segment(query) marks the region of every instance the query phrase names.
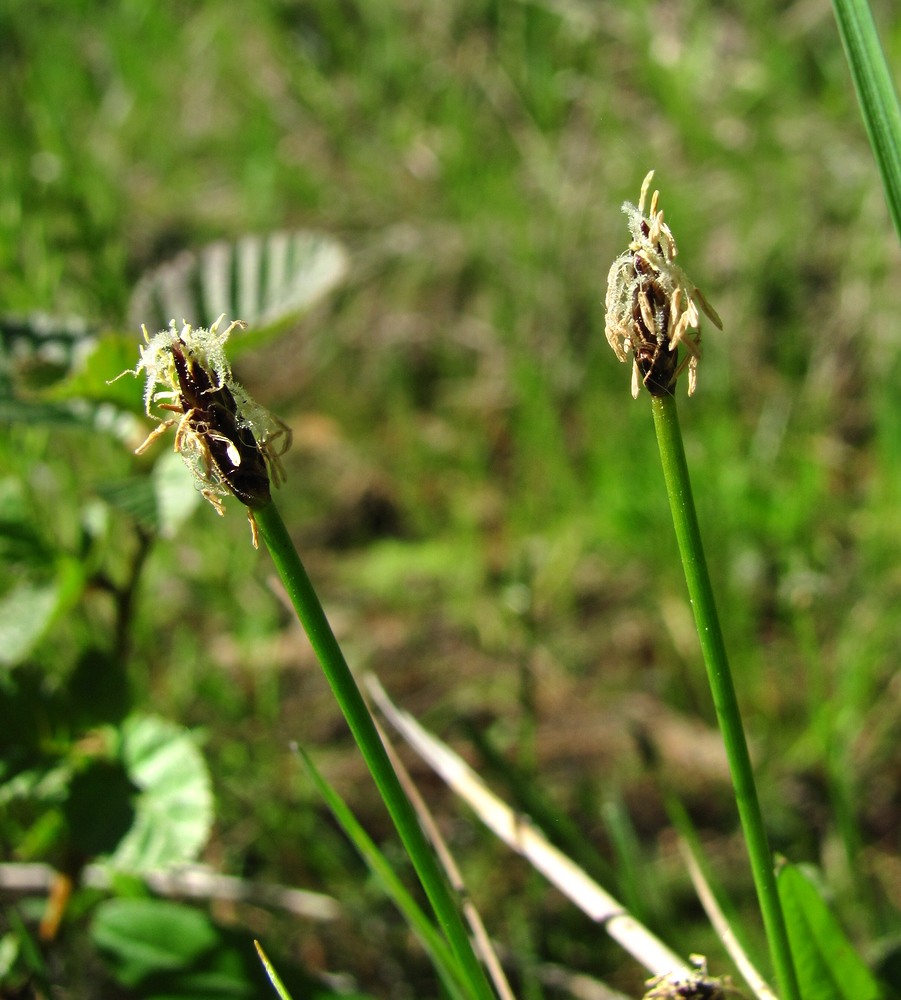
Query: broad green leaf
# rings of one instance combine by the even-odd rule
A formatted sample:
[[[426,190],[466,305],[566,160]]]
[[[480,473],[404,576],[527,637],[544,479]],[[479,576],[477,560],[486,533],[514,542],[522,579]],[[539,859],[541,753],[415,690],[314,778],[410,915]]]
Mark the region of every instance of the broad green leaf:
[[[271,995],[264,971],[257,960],[250,935],[242,930],[234,931],[218,927],[200,910],[183,904],[155,899],[113,899],[96,908],[91,930],[93,942],[103,955],[116,979],[141,997],[157,1000],[226,1000],[232,998],[255,1000]],[[280,961],[286,986],[297,1000],[317,1000],[335,995],[331,990],[292,964]],[[360,999],[362,994],[342,994],[344,1000]]]
[[[14,587],[0,599],[0,666],[8,667],[21,662],[26,658],[48,628],[55,615],[60,603],[60,589],[56,580],[41,584],[24,583]]]
[[[139,358],[138,345],[140,334],[139,330],[136,335],[126,335],[119,333],[107,333],[91,338],[74,361],[72,369],[66,377],[43,393],[41,398],[56,401],[80,399],[112,403],[126,410],[135,410],[141,407],[141,391],[135,391],[135,380],[127,376],[119,377],[135,368]]]
[[[341,244],[327,235],[306,231],[273,232],[264,236],[248,235],[234,242],[216,242],[194,253],[186,252],[144,276],[135,288],[129,307],[129,325],[137,330],[144,323],[151,333],[167,328],[171,320],[207,327],[223,313],[230,319],[242,319],[250,324],[254,333],[286,324],[314,305],[344,279],[347,268],[347,256]],[[240,344],[249,344],[246,338],[236,338],[231,347],[233,353],[240,353]]]
[[[133,872],[140,872],[194,860],[207,840],[213,817],[213,802],[209,774],[205,763],[190,734],[167,720],[154,717],[132,717],[123,724],[121,756],[129,778],[141,790],[135,800],[135,821],[109,859],[113,867]]]
[[[217,944],[218,934],[208,917],[198,910],[178,903],[149,899],[112,899],[97,907],[91,929],[91,935],[97,947],[106,955],[120,981],[127,986],[136,986],[148,977],[164,970],[182,969],[188,967]]]
[[[174,537],[180,527],[192,514],[201,501],[201,497],[185,467],[182,458],[171,449],[171,441],[167,449],[164,441],[159,442],[163,452],[156,461],[150,476],[135,476],[121,481],[106,483],[97,487],[97,491],[107,503],[132,517],[145,528],[167,537]]]
[[[43,636],[57,614],[77,600],[84,583],[84,567],[75,559],[59,559],[52,579],[40,582],[24,580],[14,585],[0,597],[0,666],[10,667],[25,660]]]
[[[825,1000],[878,1000],[883,994],[878,983],[851,944],[814,883],[798,867],[785,863],[777,873],[779,895],[787,923],[790,941],[802,996]]]

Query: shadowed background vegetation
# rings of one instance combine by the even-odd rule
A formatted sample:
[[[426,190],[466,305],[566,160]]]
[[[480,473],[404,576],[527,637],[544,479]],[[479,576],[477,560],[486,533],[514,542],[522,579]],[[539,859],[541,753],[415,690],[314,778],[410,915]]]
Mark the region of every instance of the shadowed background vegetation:
[[[472,0],[339,0],[104,4],[7,3],[1,13],[0,303],[4,312],[79,315],[138,340],[141,317],[126,314],[139,274],[187,247],[282,228],[314,228],[341,238],[351,255],[348,281],[295,328],[240,359],[235,374],[295,431],[280,502],[352,665],[376,671],[394,696],[514,794],[517,782],[542,795],[601,853],[601,879],[678,949],[717,954],[668,831],[667,795],[679,796],[698,826],[714,871],[741,910],[754,903],[669,519],[647,399],[631,401],[629,378],[604,341],[602,304],[608,266],[629,240],[621,206],[652,166],[683,265],[724,319],[724,333],[707,328],[697,395],[679,402],[702,526],[775,849],[822,867],[843,921],[866,952],[895,940],[901,903],[901,695],[896,674],[901,598],[901,337],[897,250],[828,3]],[[133,701],[199,731],[213,778],[217,823],[204,857],[225,872],[329,891],[346,909],[340,925],[322,928],[248,909],[217,914],[321,970],[348,972],[376,995],[424,995],[405,928],[369,881],[287,749],[292,739],[306,746],[378,839],[388,825],[307,646],[288,613],[236,504],[222,521],[204,504],[176,537],[152,544],[110,677],[124,664]],[[430,776],[413,766],[440,816],[488,926],[540,997],[533,967],[557,962],[635,991],[642,976],[595,928],[459,810]],[[67,428],[17,427],[0,440],[5,496],[26,503],[48,553],[73,552],[120,579],[136,557],[133,527],[107,512],[98,528],[97,484],[126,474],[133,460],[119,442]],[[102,699],[114,610],[99,588],[59,616],[38,650],[50,689],[90,660],[89,682]],[[890,64],[901,64],[901,19],[888,3],[875,8]]]

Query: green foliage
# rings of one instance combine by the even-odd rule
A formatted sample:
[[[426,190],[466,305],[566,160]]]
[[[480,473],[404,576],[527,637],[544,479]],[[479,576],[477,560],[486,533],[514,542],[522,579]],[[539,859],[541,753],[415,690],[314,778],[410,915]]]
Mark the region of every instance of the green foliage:
[[[851,941],[884,952],[899,933],[895,891],[898,751],[895,682],[899,589],[898,260],[833,23],[822,11],[754,2],[674,5],[453,0],[437,5],[360,0],[172,5],[0,4],[0,76],[11,99],[0,110],[0,264],[4,316],[0,333],[0,854],[65,865],[116,840],[144,796],[123,758],[128,727],[150,720],[185,750],[195,780],[200,744],[217,791],[209,857],[227,871],[298,885],[327,885],[349,908],[353,929],[296,928],[272,915],[237,910],[243,928],[361,976],[381,995],[433,990],[434,976],[366,883],[314,794],[292,780],[288,740],[302,740],[378,841],[387,836],[327,701],[234,506],[222,521],[201,504],[165,439],[139,460],[129,453],[148,433],[134,381],[105,382],[135,364],[139,322],[208,321],[221,309],[253,304],[237,292],[275,234],[326,230],[352,248],[348,284],[309,320],[252,331],[237,376],[296,430],[281,509],[303,546],[351,659],[376,669],[439,728],[465,722],[508,756],[526,758],[547,799],[612,860],[601,804],[621,794],[654,899],[664,900],[674,946],[720,955],[669,853],[657,781],[683,797],[751,939],[756,931],[743,864],[732,863],[734,816],[708,737],[712,711],[701,680],[645,408],[628,400],[628,379],[603,345],[602,282],[624,236],[618,206],[654,166],[686,264],[725,320],[726,333],[705,335],[699,392],[681,411],[697,503],[773,843],[792,858],[817,860]],[[635,971],[485,842],[459,833],[488,926],[504,941],[523,926],[535,959],[616,978],[623,990],[641,991]],[[21,900],[0,917],[1,986],[110,995],[84,931],[98,895],[78,892],[55,943],[35,937],[43,901]],[[901,24],[883,5],[880,29],[889,66],[901,59]],[[83,823],[105,784],[115,791],[108,830]],[[154,841],[167,851],[200,840],[198,818]],[[183,317],[163,295],[164,277],[204,315]]]
[[[85,582],[84,566],[70,554],[54,550],[52,540],[43,535],[30,516],[26,494],[21,481],[12,476],[6,476],[0,482],[0,554],[11,572],[0,593],[0,667],[9,667],[25,661],[55,619],[75,604],[81,595]]]
[[[484,970],[476,954],[457,901],[393,767],[372,716],[327,619],[317,595],[275,504],[270,502],[254,510],[259,531],[336,700],[389,813],[393,823],[445,936],[440,939],[389,870],[381,862],[380,856],[342,802],[313,771],[317,786],[346,832],[353,832],[354,842],[419,934],[425,939],[448,989],[455,985],[454,996],[461,990],[473,1000],[492,996]]]
[[[780,866],[777,877],[780,899],[787,918],[791,944],[803,996],[827,1000],[877,1000],[886,994],[853,947],[824,899],[821,888],[797,866],[785,863]]]
[[[864,122],[881,176],[889,209],[893,219],[897,235],[901,240],[901,110],[892,77],[867,0],[833,0],[836,19],[854,82]]]
[[[152,537],[174,537],[199,500],[177,455],[165,451],[148,473],[98,481],[94,489],[106,506],[82,499],[69,505],[91,530],[75,548],[41,521],[42,508],[30,502],[31,454],[9,450],[23,476],[8,475],[0,484],[0,542],[5,562],[19,571],[0,590],[0,804],[10,808],[0,824],[0,839],[24,859],[48,858],[76,883],[85,866],[95,860],[132,877],[195,861],[207,842],[214,817],[210,773],[193,737],[179,725],[158,717],[130,713],[133,693],[125,664],[134,590]],[[3,321],[4,350],[0,357],[0,405],[10,424],[50,429],[60,426],[73,435],[101,432],[126,442],[140,432],[130,411],[138,410],[141,393],[123,391],[118,376],[135,365],[135,349],[120,336],[91,334],[84,325],[35,317]],[[121,982],[147,996],[252,995],[260,984],[203,915],[176,904],[113,900],[100,906],[94,921],[95,941]],[[198,282],[183,277],[193,259],[183,258],[163,276],[151,275],[138,287],[139,295],[166,305],[173,294],[182,308],[203,315],[203,291],[227,279],[213,267],[227,267],[244,280],[233,288],[263,329],[286,322],[316,301],[343,275],[344,259],[338,243],[304,233],[219,245],[200,257]],[[89,616],[92,587],[111,593],[118,617],[102,646],[83,648],[72,663],[46,640],[55,623],[66,613]],[[109,575],[110,553],[100,554],[113,510],[131,520],[138,545],[122,582]],[[15,934],[3,937],[3,982],[12,983],[22,976],[26,952]],[[47,973],[39,958],[31,971],[43,977]]]
[[[50,856],[80,867],[91,859],[104,859],[114,867],[135,874],[195,860],[208,838],[213,816],[209,772],[190,735],[168,721],[152,717],[130,716],[118,725],[86,730],[66,725],[83,716],[73,685],[50,702],[39,688],[35,673],[21,670],[8,675],[3,687],[4,757],[0,799],[9,809],[2,831],[4,841],[15,843],[19,857]],[[45,729],[42,740],[34,739],[36,725],[43,716]],[[52,733],[45,731],[48,721],[55,725]]]
[[[281,979],[259,942],[255,941],[254,943],[261,962],[273,986],[281,1000],[292,1000],[288,991]]]
[[[322,234],[298,231],[244,237],[233,243],[221,241],[205,248],[197,254],[185,253],[144,276],[136,287],[129,305],[129,327],[138,327],[143,324],[152,332],[166,328],[173,317],[189,317],[193,325],[210,327],[223,312],[229,317],[243,320],[251,329],[251,335],[237,338],[230,346],[230,354],[237,354],[260,342],[262,334],[275,328],[284,328],[341,282],[347,269],[346,253],[340,243]]]
[[[213,820],[213,806],[209,775],[205,762],[188,734],[180,731],[178,727],[161,719],[127,719],[122,728],[120,753],[126,773],[139,791],[135,806],[135,818],[127,833],[119,842],[110,860],[113,865],[134,873],[161,868],[195,860],[206,841]]]
[[[449,996],[460,1000],[464,997],[474,995],[467,986],[466,974],[449,948],[445,940],[405,887],[392,865],[367,834],[344,801],[318,771],[309,756],[304,754],[304,760],[314,783],[344,833],[351,841],[387,894],[403,915],[406,922],[421,940]]]
[[[206,914],[184,905],[160,900],[119,898],[107,900],[95,909],[90,928],[91,940],[105,958],[114,980],[137,997],[176,1000],[199,1000],[203,998],[257,998],[268,994],[268,983],[247,935],[218,927]],[[286,963],[281,966],[285,985],[295,996],[319,1000],[336,994]],[[363,994],[341,994],[363,1000]]]

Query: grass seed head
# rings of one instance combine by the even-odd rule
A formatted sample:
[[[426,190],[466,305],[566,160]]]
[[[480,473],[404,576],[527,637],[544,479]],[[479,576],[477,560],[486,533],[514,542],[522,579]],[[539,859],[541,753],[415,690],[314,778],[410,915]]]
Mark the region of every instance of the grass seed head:
[[[692,955],[691,959],[696,968],[686,973],[673,973],[655,977],[645,982],[648,989],[641,1000],[729,1000],[734,997],[742,997],[741,992],[734,987],[730,977],[712,977],[708,975],[706,959],[700,955]]]
[[[633,238],[628,248],[613,262],[608,277],[605,332],[608,342],[619,360],[633,363],[632,394],[637,399],[642,383],[653,396],[672,395],[677,377],[688,368],[688,395],[695,391],[700,355],[700,307],[718,328],[723,328],[719,316],[676,263],[677,249],[675,240],[658,205],[660,192],[654,191],[646,214],[647,197],[653,175],[651,170],[643,180],[638,207],[628,202],[622,206]]]
[[[285,478],[281,457],[291,444],[290,428],[259,405],[234,379],[223,347],[233,330],[247,326],[238,320],[220,332],[223,315],[207,329],[195,328],[185,322],[179,331],[173,319],[168,329],[153,336],[142,326],[145,343],[140,347],[141,357],[131,375],[145,374],[145,411],[159,423],[135,452],[140,454],[172,426],[176,427],[174,445],[190,470],[198,489],[219,514],[224,514],[223,498],[231,493],[247,507],[256,547],[257,533],[253,510],[271,502],[271,484],[280,485]],[[174,414],[166,417],[157,411]]]

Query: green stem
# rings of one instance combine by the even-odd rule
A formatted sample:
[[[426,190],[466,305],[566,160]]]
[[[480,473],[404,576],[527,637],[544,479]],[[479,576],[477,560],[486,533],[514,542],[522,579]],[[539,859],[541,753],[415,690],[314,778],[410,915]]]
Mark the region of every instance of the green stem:
[[[369,768],[436,915],[455,954],[473,997],[491,1000],[493,994],[473,949],[456,901],[393,769],[365,702],[329,624],[320,602],[274,502],[254,511],[258,527],[340,707]]]
[[[692,606],[713,699],[730,768],[736,799],[773,964],[784,1000],[801,1000],[790,948],[785,921],[779,900],[772,857],[762,817],[742,721],[711,586],[693,499],[674,396],[653,397],[652,405],[659,448],[674,524]]]

